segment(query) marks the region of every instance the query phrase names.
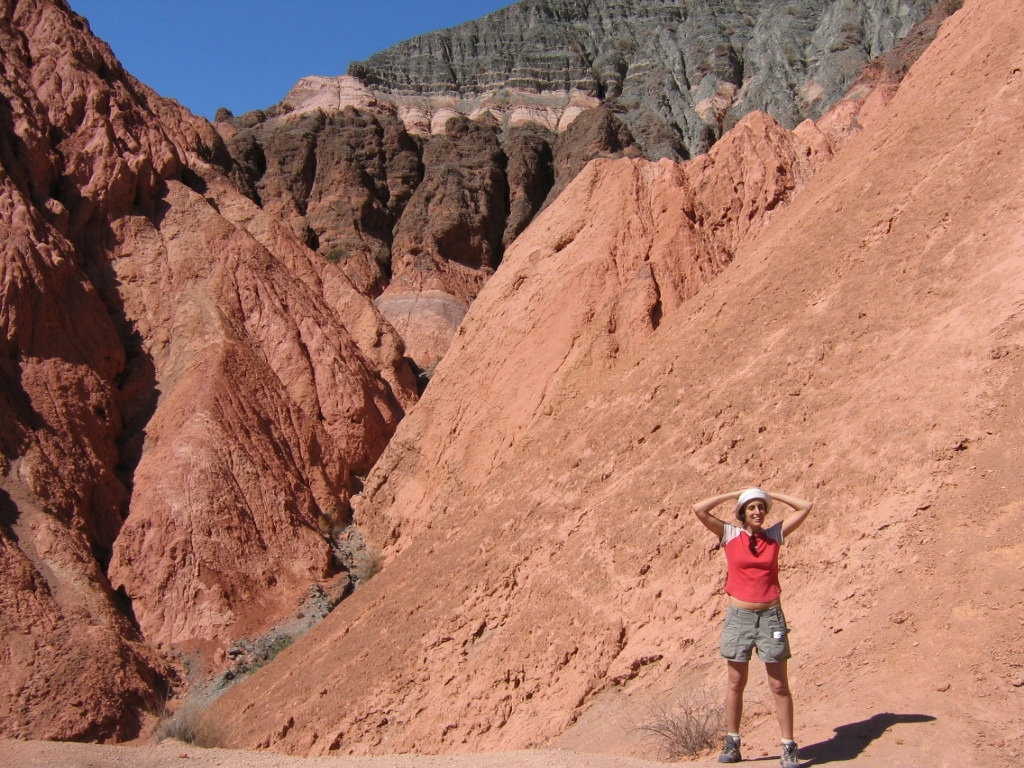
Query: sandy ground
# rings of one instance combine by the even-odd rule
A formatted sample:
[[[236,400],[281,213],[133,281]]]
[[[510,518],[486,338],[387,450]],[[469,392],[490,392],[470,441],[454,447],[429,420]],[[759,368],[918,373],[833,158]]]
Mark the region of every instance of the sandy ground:
[[[30,766],[60,766],[64,768],[194,768],[213,766],[225,768],[541,768],[663,768],[667,763],[563,750],[534,750],[437,756],[405,755],[370,757],[304,758],[275,754],[216,749],[202,749],[169,740],[155,746],[117,746],[31,741],[0,740],[0,768],[26,768]],[[842,738],[838,738],[805,747],[805,766],[841,763],[859,768],[910,767],[932,764],[925,756],[915,752],[886,751],[884,755],[868,756],[843,747]],[[766,766],[777,765],[777,754],[754,753],[745,762]],[[713,755],[707,758],[680,764],[698,766],[719,765]]]
[[[70,768],[120,768],[126,766],[141,768],[156,768],[202,766],[220,766],[224,768],[301,768],[317,766],[334,766],[338,768],[490,768],[500,766],[508,768],[651,768],[665,764],[627,758],[554,750],[545,750],[437,756],[402,755],[373,757],[302,758],[274,754],[215,749],[202,749],[169,740],[155,746],[108,746],[68,743],[3,741],[0,766],[66,766]]]

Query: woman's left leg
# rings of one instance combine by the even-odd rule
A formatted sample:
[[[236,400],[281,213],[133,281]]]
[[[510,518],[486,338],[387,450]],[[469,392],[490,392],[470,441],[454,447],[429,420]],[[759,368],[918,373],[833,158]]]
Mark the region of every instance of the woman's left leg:
[[[777,717],[783,739],[793,739],[794,725],[794,718],[793,701],[789,686],[787,660],[773,663],[765,663],[770,688],[774,696]]]

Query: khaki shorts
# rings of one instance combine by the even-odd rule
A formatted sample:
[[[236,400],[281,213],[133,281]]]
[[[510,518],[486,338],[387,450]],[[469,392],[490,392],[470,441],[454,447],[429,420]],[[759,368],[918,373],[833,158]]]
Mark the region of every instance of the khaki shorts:
[[[748,610],[729,605],[727,609],[720,645],[720,653],[726,659],[738,662],[750,662],[752,653],[752,649],[756,647],[759,659],[766,663],[775,663],[788,659],[792,656],[788,639],[789,632],[781,606],[777,606],[760,610]]]

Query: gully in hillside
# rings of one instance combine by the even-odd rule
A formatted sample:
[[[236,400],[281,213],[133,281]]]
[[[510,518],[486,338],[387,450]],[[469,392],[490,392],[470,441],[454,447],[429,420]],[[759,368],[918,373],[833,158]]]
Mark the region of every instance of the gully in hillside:
[[[796,768],[799,764],[797,746],[793,739],[793,702],[788,681],[787,661],[791,656],[787,627],[780,600],[781,589],[778,572],[779,551],[787,536],[803,523],[811,509],[812,503],[799,498],[753,488],[740,492],[731,492],[712,497],[694,504],[693,511],[701,522],[720,539],[727,560],[727,578],[725,588],[729,601],[719,650],[728,663],[728,684],[726,698],[727,736],[718,762],[731,763],[741,761],[739,730],[743,705],[743,697],[752,650],[756,647],[758,656],[765,664],[782,736],[782,768]],[[742,528],[726,522],[709,513],[717,505],[730,500],[735,502],[734,513]],[[795,510],[784,519],[767,528],[763,525],[776,499]]]

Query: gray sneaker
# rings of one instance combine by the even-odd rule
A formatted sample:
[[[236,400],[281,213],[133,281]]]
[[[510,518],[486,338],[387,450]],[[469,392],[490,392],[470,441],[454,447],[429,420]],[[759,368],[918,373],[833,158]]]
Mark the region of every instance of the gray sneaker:
[[[781,768],[799,768],[800,764],[800,760],[798,751],[798,747],[796,743],[782,745]]]
[[[739,740],[727,735],[722,753],[718,756],[718,762],[723,763],[736,763],[741,761],[740,744]]]

